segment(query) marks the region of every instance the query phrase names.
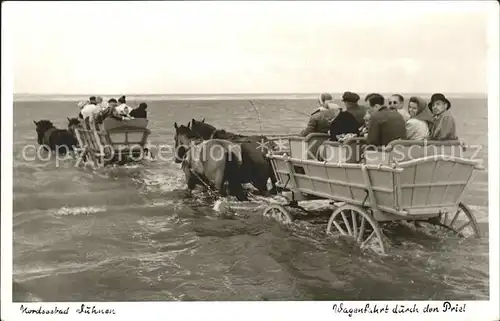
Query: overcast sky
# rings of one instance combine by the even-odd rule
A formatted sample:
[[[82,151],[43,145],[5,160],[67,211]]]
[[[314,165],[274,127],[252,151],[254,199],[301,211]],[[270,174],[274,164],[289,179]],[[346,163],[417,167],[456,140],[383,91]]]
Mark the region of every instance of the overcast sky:
[[[487,92],[487,14],[483,5],[476,3],[474,8],[450,2],[421,4],[414,2],[400,4],[323,2],[305,2],[254,2],[204,2],[200,3],[170,2],[137,3],[133,2],[103,3],[72,2],[68,3],[2,3],[3,24],[7,20],[12,42],[14,89],[15,93],[130,93],[143,94],[166,93],[302,93],[326,91],[339,92],[346,90],[365,92]]]

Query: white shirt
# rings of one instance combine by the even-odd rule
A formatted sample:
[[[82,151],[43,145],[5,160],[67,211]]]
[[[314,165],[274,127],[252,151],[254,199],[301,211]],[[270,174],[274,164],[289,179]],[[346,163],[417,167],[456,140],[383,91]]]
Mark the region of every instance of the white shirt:
[[[125,104],[121,104],[115,108],[118,113],[122,115],[129,115],[130,111],[133,109],[129,107],[129,106]]]
[[[98,106],[93,104],[87,104],[82,108],[81,113],[83,117],[83,119],[86,119],[88,117],[91,119],[93,119],[95,115],[99,113],[101,110],[102,109]]]

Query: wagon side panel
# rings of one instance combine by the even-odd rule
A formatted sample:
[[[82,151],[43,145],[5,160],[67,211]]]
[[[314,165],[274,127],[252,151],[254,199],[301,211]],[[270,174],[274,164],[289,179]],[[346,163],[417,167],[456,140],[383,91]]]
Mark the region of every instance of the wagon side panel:
[[[377,206],[381,206],[387,208],[395,208],[394,174],[390,171],[379,169],[369,169],[368,172],[371,185],[377,204]]]
[[[434,210],[436,215],[438,211],[455,207],[460,202],[467,187],[471,179],[476,165],[472,162],[459,159],[450,159],[440,158],[438,159],[432,159],[411,161],[400,165],[404,169],[400,176],[400,184],[402,196],[402,207],[412,213],[423,213],[430,214]]]

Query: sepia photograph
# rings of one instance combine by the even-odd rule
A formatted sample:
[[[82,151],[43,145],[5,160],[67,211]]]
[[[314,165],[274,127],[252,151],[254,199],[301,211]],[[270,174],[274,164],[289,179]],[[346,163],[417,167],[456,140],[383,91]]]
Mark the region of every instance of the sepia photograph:
[[[401,318],[494,321],[500,317],[498,305],[498,211],[498,105],[498,3],[494,1],[399,2],[295,1],[83,1],[2,2],[2,320],[72,316],[147,317],[140,304],[164,303],[177,311],[191,310],[177,318],[242,319],[315,319],[312,304],[295,313],[303,302],[320,301],[321,318]],[[220,308],[178,304],[187,301],[222,301]],[[242,310],[230,304],[259,303]],[[161,305],[149,305],[160,318]]]

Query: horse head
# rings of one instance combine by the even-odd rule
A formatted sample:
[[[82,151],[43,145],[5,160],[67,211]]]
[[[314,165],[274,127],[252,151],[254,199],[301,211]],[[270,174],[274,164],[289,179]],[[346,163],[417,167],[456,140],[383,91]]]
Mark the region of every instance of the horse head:
[[[77,118],[71,118],[67,117],[68,123],[68,129],[70,132],[74,132],[74,128],[80,125],[80,120]]]
[[[175,143],[175,152],[174,150],[175,163],[182,163],[182,161],[186,155],[189,146],[194,139],[200,138],[190,127],[190,122],[187,126],[183,125],[178,126],[176,122],[174,123],[175,133],[174,139]]]
[[[55,128],[55,127],[51,121],[47,120],[42,120],[38,121],[33,121],[36,126],[37,138],[38,144],[42,145],[43,143],[43,139],[46,132],[50,129]]]
[[[200,121],[198,121],[194,119],[192,119],[191,124],[191,128],[196,134],[200,135],[203,139],[207,140],[211,138],[212,134],[215,132],[216,128],[213,126],[207,123],[205,123],[205,118],[204,118]]]

